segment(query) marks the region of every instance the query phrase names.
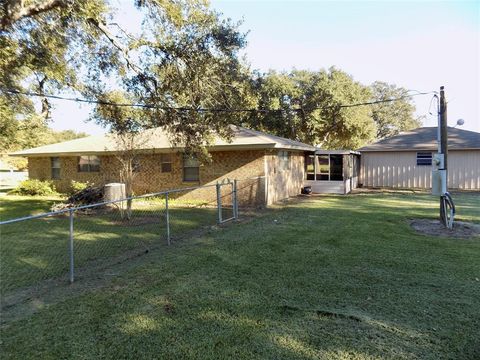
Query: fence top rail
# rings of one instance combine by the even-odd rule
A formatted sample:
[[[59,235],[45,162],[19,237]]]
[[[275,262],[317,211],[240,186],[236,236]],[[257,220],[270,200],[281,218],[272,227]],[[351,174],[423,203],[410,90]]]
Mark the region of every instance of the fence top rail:
[[[11,219],[10,220],[0,221],[0,225],[4,225],[18,222],[28,220],[59,215],[63,214],[77,211],[111,204],[120,203],[125,201],[145,198],[168,194],[176,193],[180,192],[193,190],[197,189],[213,187],[217,186],[217,184],[211,184],[207,185],[189,187],[167,190],[160,192],[152,193],[125,198],[116,200],[108,201],[101,202],[93,204],[79,206],[56,211],[52,212],[47,212],[35,215]],[[225,183],[218,183],[222,186],[232,183],[229,181]]]

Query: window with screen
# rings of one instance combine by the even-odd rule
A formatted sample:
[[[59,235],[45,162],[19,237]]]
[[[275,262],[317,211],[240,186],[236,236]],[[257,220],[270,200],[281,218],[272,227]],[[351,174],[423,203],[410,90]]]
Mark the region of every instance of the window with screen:
[[[343,180],[343,155],[332,155],[334,154],[330,155],[330,180],[333,181],[339,181]]]
[[[99,157],[95,156],[82,156],[78,157],[78,172],[99,172],[100,170],[100,161]]]
[[[186,182],[198,182],[199,180],[199,170],[200,164],[199,160],[194,157],[184,156],[183,163],[183,180]]]
[[[432,164],[432,153],[430,152],[417,152],[417,155],[416,160],[417,166],[431,166]]]
[[[51,160],[51,178],[54,179],[60,179],[60,161],[59,157],[52,157]]]
[[[172,170],[172,159],[171,154],[162,154],[161,157],[161,172],[164,173],[170,173]]]
[[[317,155],[317,174],[316,179],[318,180],[322,180],[326,181],[330,180],[330,164],[329,155],[327,154]]]
[[[314,155],[306,155],[305,157],[306,177],[307,180],[314,180],[315,178],[315,168],[314,163],[315,159]]]
[[[320,154],[315,156],[316,165],[316,169],[315,180],[320,181],[343,181],[343,155],[337,154]]]

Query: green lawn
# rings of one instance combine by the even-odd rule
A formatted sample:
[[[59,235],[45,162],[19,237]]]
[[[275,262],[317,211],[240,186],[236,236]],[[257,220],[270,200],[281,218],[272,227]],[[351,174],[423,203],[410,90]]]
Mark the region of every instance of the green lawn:
[[[77,213],[74,218],[74,251],[75,269],[88,269],[93,261],[109,261],[120,255],[129,254],[133,256],[166,243],[167,236],[164,198],[146,198],[133,201],[133,214],[129,221],[123,220],[118,207],[85,214]],[[34,219],[1,226],[0,254],[1,264],[0,289],[5,293],[26,286],[35,285],[38,281],[55,277],[67,278],[69,267],[69,218],[67,213],[58,216]],[[170,204],[170,227],[172,238],[177,237],[203,226],[215,225],[217,217],[216,209],[195,204],[187,204],[173,200]],[[1,198],[0,216],[2,220],[48,212],[53,203],[60,202],[62,198],[48,198],[21,196],[7,196]]]
[[[263,216],[197,237],[186,239],[143,256],[138,266],[118,273],[106,285],[41,308],[35,314],[2,326],[0,336],[2,359],[72,358],[147,359],[385,359],[480,359],[480,239],[459,239],[428,237],[416,234],[408,225],[411,218],[436,218],[438,200],[428,195],[363,194],[349,196],[322,196],[298,202],[266,212]],[[459,220],[480,222],[480,194],[454,195]]]

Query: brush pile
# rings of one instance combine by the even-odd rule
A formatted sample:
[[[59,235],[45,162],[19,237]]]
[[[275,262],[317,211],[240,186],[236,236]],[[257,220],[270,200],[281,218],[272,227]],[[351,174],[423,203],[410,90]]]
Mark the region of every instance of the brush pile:
[[[65,201],[61,203],[55,204],[52,207],[51,211],[58,211],[66,209],[74,208],[79,206],[88,205],[99,203],[103,201],[104,194],[104,190],[103,186],[98,187],[94,186],[88,186],[86,188],[74,193]]]

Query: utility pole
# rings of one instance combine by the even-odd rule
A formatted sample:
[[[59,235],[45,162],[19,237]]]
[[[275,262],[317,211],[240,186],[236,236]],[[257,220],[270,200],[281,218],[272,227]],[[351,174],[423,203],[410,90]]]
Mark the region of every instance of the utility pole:
[[[443,176],[442,193],[440,197],[440,221],[444,226],[448,227],[448,221],[446,211],[445,197],[448,192],[448,172],[447,167],[448,145],[447,118],[447,102],[445,96],[444,86],[440,86],[439,113],[439,129],[438,129],[440,137],[439,140],[439,149],[443,159],[443,166],[438,170],[443,170]]]
[[[447,166],[448,144],[447,121],[447,102],[445,96],[444,86],[440,86],[440,107],[439,112],[440,122],[439,127],[440,125],[440,151],[443,155],[443,168],[447,173]],[[448,192],[448,172],[447,174],[446,187]]]
[[[440,96],[435,95],[438,101],[438,125],[437,129],[438,153],[432,157],[432,195],[440,195],[440,222],[449,229],[452,229],[455,215],[455,206],[452,198],[448,191],[448,170],[447,166],[448,146],[447,119],[447,103],[445,95],[444,86],[440,86]],[[463,120],[460,119],[457,123],[459,125],[463,125]]]

